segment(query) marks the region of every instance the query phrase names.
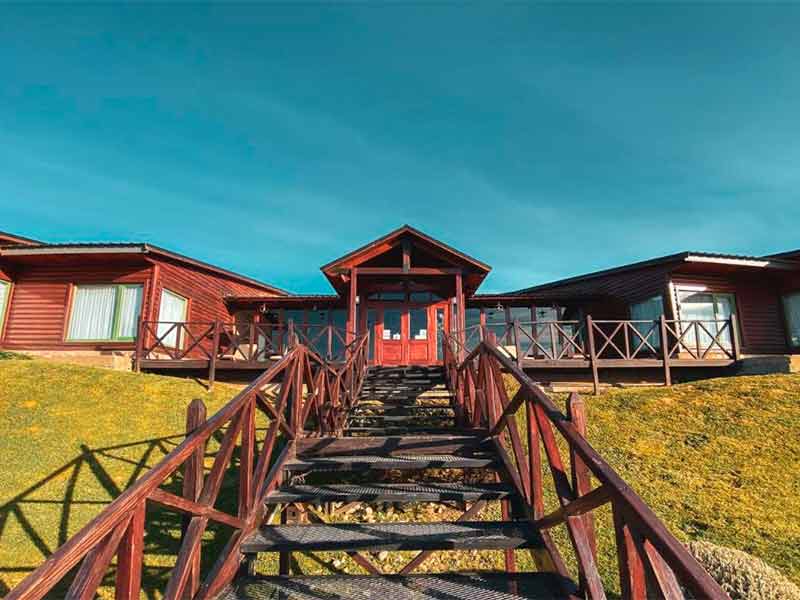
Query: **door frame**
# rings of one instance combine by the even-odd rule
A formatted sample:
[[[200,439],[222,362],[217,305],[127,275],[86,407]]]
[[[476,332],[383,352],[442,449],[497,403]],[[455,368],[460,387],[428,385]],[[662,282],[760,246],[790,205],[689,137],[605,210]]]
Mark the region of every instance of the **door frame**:
[[[383,335],[384,309],[399,309],[401,313],[401,359],[398,366],[415,365],[439,365],[443,363],[438,358],[438,346],[440,342],[437,328],[436,315],[437,309],[444,309],[444,330],[449,330],[451,315],[451,302],[446,299],[433,302],[388,301],[375,300],[366,302],[359,318],[359,330],[366,331],[367,325],[367,316],[369,311],[375,311],[375,318],[374,331],[369,332],[374,338],[374,351],[372,365],[383,365]],[[410,349],[412,341],[410,333],[410,309],[424,308],[427,314],[428,348],[428,360],[423,362],[417,361],[412,363],[410,356]]]

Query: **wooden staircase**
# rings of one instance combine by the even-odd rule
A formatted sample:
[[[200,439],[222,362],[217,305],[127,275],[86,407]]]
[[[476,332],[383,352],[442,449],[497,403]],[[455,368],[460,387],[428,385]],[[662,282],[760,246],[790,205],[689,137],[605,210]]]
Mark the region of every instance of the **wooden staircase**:
[[[519,499],[484,429],[457,429],[451,391],[447,389],[442,368],[373,368],[365,379],[358,404],[348,413],[342,437],[305,438],[297,441],[296,455],[284,464],[286,482],[264,498],[268,506],[336,503],[404,506],[420,503],[458,505],[464,512],[459,520],[436,522],[328,522],[264,525],[247,537],[239,548],[250,566],[260,552],[283,553],[282,565],[288,565],[289,552],[344,552],[356,557],[369,575],[257,576],[251,566],[249,575],[236,580],[219,598],[227,600],[252,600],[264,598],[308,599],[371,598],[447,599],[568,598],[578,589],[569,579],[553,573],[478,573],[410,574],[433,551],[472,550],[506,550],[508,563],[516,549],[543,553],[545,543],[538,529],[526,518]],[[420,551],[399,574],[383,575],[369,558],[371,554],[392,551]],[[490,503],[500,502],[509,520],[497,521],[478,520]],[[475,477],[452,476],[453,469],[481,475],[476,483],[465,482]],[[387,476],[388,471],[401,471],[401,483]]]
[[[599,552],[615,551],[621,597],[625,600],[702,598],[725,600],[729,597],[587,440],[582,399],[572,394],[565,413],[499,347],[491,334],[467,355],[443,332],[444,368],[368,368],[368,336],[357,336],[346,346],[344,364],[326,360],[295,339],[287,353],[209,418],[199,399],[188,406],[187,437],[6,595],[6,600],[90,600],[102,586],[118,600],[139,600],[143,594],[168,600],[313,600],[322,599],[495,600],[573,598],[605,600],[607,585],[598,568]],[[432,552],[462,550],[501,551],[505,561],[501,572],[415,574]],[[151,541],[165,537],[165,511],[181,513],[184,524],[176,559],[160,584],[142,579]],[[423,503],[447,506],[439,522],[357,520],[347,506],[390,505],[397,512]],[[305,575],[293,566],[292,553],[345,552],[366,574]],[[375,554],[416,551],[407,564],[387,575],[374,563]],[[613,548],[598,548],[594,527],[612,527]],[[255,558],[264,553],[277,555],[277,567],[259,574]],[[518,572],[517,557],[529,552],[536,572]],[[614,523],[593,520],[596,509],[609,507]],[[570,543],[557,545],[550,533],[558,528]],[[549,503],[545,502],[545,481],[551,480]],[[577,578],[566,565],[577,565]],[[508,383],[517,391],[510,397]]]

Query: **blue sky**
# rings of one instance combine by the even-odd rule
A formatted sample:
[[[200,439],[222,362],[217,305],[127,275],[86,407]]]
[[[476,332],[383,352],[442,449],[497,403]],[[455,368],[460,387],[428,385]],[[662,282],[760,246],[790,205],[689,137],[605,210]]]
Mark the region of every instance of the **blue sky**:
[[[688,249],[758,254],[800,246],[800,5],[508,5],[472,3],[429,6],[352,4],[336,7],[289,5],[0,6],[0,229],[48,240],[147,240],[299,292],[328,292],[318,266],[407,222],[495,267],[481,291],[504,291],[617,264]]]

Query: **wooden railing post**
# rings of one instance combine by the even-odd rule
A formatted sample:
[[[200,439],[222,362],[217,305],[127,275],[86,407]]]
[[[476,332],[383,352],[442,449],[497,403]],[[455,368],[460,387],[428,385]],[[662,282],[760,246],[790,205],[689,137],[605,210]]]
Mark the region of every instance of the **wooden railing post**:
[[[594,393],[595,395],[599,394],[599,375],[597,361],[597,357],[594,336],[594,325],[591,315],[587,315],[586,319],[587,327],[587,339],[589,347],[589,354],[590,364],[592,372]]]
[[[741,360],[741,343],[739,337],[739,332],[737,318],[734,312],[730,317],[731,339],[733,355],[734,360],[738,361]]]
[[[661,346],[665,385],[668,386],[672,386],[670,363],[670,357],[669,344],[667,334],[668,334],[665,315],[664,317],[663,313],[660,317],[660,326]]]
[[[117,562],[115,592],[115,600],[140,600],[144,545],[144,530],[146,506],[146,502],[141,502],[135,509],[119,547]]]
[[[587,466],[571,446],[570,457],[572,480],[572,486],[577,499],[591,491],[591,479],[590,472]],[[567,416],[572,422],[578,432],[585,438],[587,434],[587,425],[585,404],[578,394],[573,392],[567,399]],[[594,515],[591,511],[582,516],[584,522],[590,550],[596,564],[597,560],[597,545],[595,531]],[[585,574],[581,573],[581,589],[586,590]]]
[[[143,314],[139,319],[138,323],[134,362],[134,368],[135,372],[141,372],[141,367],[142,356],[144,349],[144,335],[145,327]]]
[[[289,350],[293,349],[296,344],[294,323],[294,319],[289,319],[287,323],[287,346]]]
[[[184,465],[183,488],[183,497],[193,502],[198,502],[202,491],[204,480],[204,466],[205,444],[201,444],[187,460]],[[187,411],[186,428],[187,436],[205,423],[207,414],[206,407],[202,400],[196,399],[190,403]],[[185,598],[193,598],[200,586],[200,577],[201,551],[199,546],[190,566],[185,592]],[[187,515],[183,518],[181,538],[182,543],[186,540],[187,532],[192,517]]]
[[[522,363],[522,359],[521,346],[519,338],[520,332],[520,324],[518,320],[514,320],[512,325],[514,332],[515,356],[515,360],[518,365]]]
[[[209,361],[209,371],[208,375],[209,383],[209,391],[212,389],[215,381],[216,374],[217,360],[220,338],[220,321],[214,321],[214,329],[212,339],[212,344],[211,355]]]

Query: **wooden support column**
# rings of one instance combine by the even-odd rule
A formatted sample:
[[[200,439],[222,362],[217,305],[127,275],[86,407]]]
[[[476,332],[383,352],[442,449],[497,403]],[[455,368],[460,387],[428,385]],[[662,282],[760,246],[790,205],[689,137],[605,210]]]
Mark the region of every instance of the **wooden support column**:
[[[457,333],[456,337],[459,347],[458,362],[462,362],[465,357],[465,351],[464,347],[466,340],[464,329],[465,323],[464,312],[463,284],[461,271],[455,275],[456,312],[455,319]]]
[[[589,349],[591,369],[592,369],[593,383],[594,395],[599,394],[599,375],[597,363],[597,358],[594,335],[594,326],[592,318],[589,314],[586,318],[586,331]]]
[[[348,322],[346,335],[347,343],[350,344],[355,338],[355,333],[357,329],[356,318],[357,281],[358,272],[357,268],[353,267],[350,273],[350,292],[349,299]]]
[[[209,384],[208,388],[211,392],[215,381],[217,362],[217,356],[219,352],[220,332],[220,322],[215,320],[212,341],[211,356],[209,362],[209,372],[208,376]]]
[[[144,346],[144,334],[145,330],[144,319],[144,315],[141,315],[138,322],[134,364],[134,372],[141,372],[141,363]]]
[[[671,371],[669,361],[670,356],[669,343],[667,335],[668,335],[665,316],[662,314],[660,318],[660,326],[661,346],[664,374],[665,386],[671,386],[672,382],[671,377]]]
[[[733,358],[737,361],[741,360],[741,342],[739,336],[739,331],[736,314],[732,313],[730,317],[731,338],[732,344]]]

